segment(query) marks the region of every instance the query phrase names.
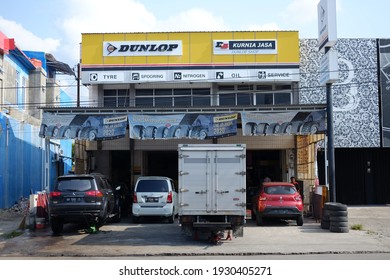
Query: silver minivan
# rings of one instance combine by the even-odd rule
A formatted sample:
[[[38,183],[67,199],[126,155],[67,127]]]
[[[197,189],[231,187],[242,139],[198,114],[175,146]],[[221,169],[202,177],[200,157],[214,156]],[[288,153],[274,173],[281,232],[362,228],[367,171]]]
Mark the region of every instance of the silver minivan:
[[[178,205],[177,198],[178,198],[174,182],[171,178],[160,176],[144,176],[138,178],[134,188],[134,192],[132,210],[132,218],[134,223],[138,223],[141,217],[157,217],[168,218],[169,223],[173,223],[174,219],[178,212]]]

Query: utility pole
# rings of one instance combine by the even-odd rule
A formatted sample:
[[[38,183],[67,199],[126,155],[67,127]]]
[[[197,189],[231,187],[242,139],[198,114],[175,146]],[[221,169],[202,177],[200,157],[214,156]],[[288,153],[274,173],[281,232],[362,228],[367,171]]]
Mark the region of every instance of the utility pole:
[[[326,83],[326,91],[327,113],[327,139],[328,165],[329,187],[330,202],[336,202],[336,190],[335,169],[334,146],[334,140],[333,117],[333,104],[332,83]],[[325,49],[325,55],[331,49],[327,46]]]
[[[77,78],[76,76],[77,82],[77,107],[80,107],[80,63],[78,63],[77,66]]]
[[[324,54],[320,62],[320,77],[319,81],[321,86],[326,85],[327,119],[327,130],[326,134],[327,138],[327,160],[329,191],[329,200],[332,202],[336,202],[336,190],[335,169],[334,146],[333,112],[333,107],[332,84],[333,83],[338,81],[338,65],[337,52],[330,49],[336,44],[337,38],[336,9],[336,0],[321,0],[317,6],[318,18],[318,41],[319,51],[324,50]]]

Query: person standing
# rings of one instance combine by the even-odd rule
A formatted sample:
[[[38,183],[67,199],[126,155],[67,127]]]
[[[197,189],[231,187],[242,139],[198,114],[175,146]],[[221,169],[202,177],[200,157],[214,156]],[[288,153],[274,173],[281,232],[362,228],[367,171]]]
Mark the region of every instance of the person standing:
[[[300,193],[302,195],[299,183],[297,182],[295,177],[293,175],[291,178],[290,176],[290,181],[296,188],[299,194]]]

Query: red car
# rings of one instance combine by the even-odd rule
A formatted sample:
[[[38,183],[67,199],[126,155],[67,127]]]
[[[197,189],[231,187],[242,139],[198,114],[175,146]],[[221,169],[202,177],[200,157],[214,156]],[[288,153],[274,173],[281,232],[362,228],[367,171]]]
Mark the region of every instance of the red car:
[[[256,220],[256,225],[260,226],[263,225],[263,219],[273,218],[277,219],[296,220],[298,226],[303,226],[303,203],[302,198],[293,184],[286,182],[264,182],[261,187],[252,204],[252,219]]]

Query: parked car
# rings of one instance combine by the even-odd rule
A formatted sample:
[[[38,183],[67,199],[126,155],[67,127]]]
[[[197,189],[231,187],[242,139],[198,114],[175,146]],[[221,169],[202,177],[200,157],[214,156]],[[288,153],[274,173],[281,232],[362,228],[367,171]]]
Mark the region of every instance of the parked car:
[[[86,226],[93,226],[100,227],[109,219],[118,223],[121,219],[121,206],[115,192],[120,191],[120,187],[114,190],[108,178],[101,174],[93,173],[94,174],[70,175],[65,175],[57,178],[57,182],[49,197],[49,216],[51,228],[54,233],[62,233],[64,223],[80,223]]]
[[[263,225],[264,219],[275,219],[296,220],[298,226],[303,226],[303,202],[301,196],[293,184],[286,182],[264,182],[259,190],[258,194],[254,198],[252,205],[252,219],[255,219],[257,225],[259,226]]]
[[[132,218],[134,223],[138,223],[141,217],[157,217],[168,218],[169,223],[173,223],[174,219],[178,212],[177,195],[174,182],[171,178],[159,176],[144,176],[138,178],[134,188],[132,211]]]

